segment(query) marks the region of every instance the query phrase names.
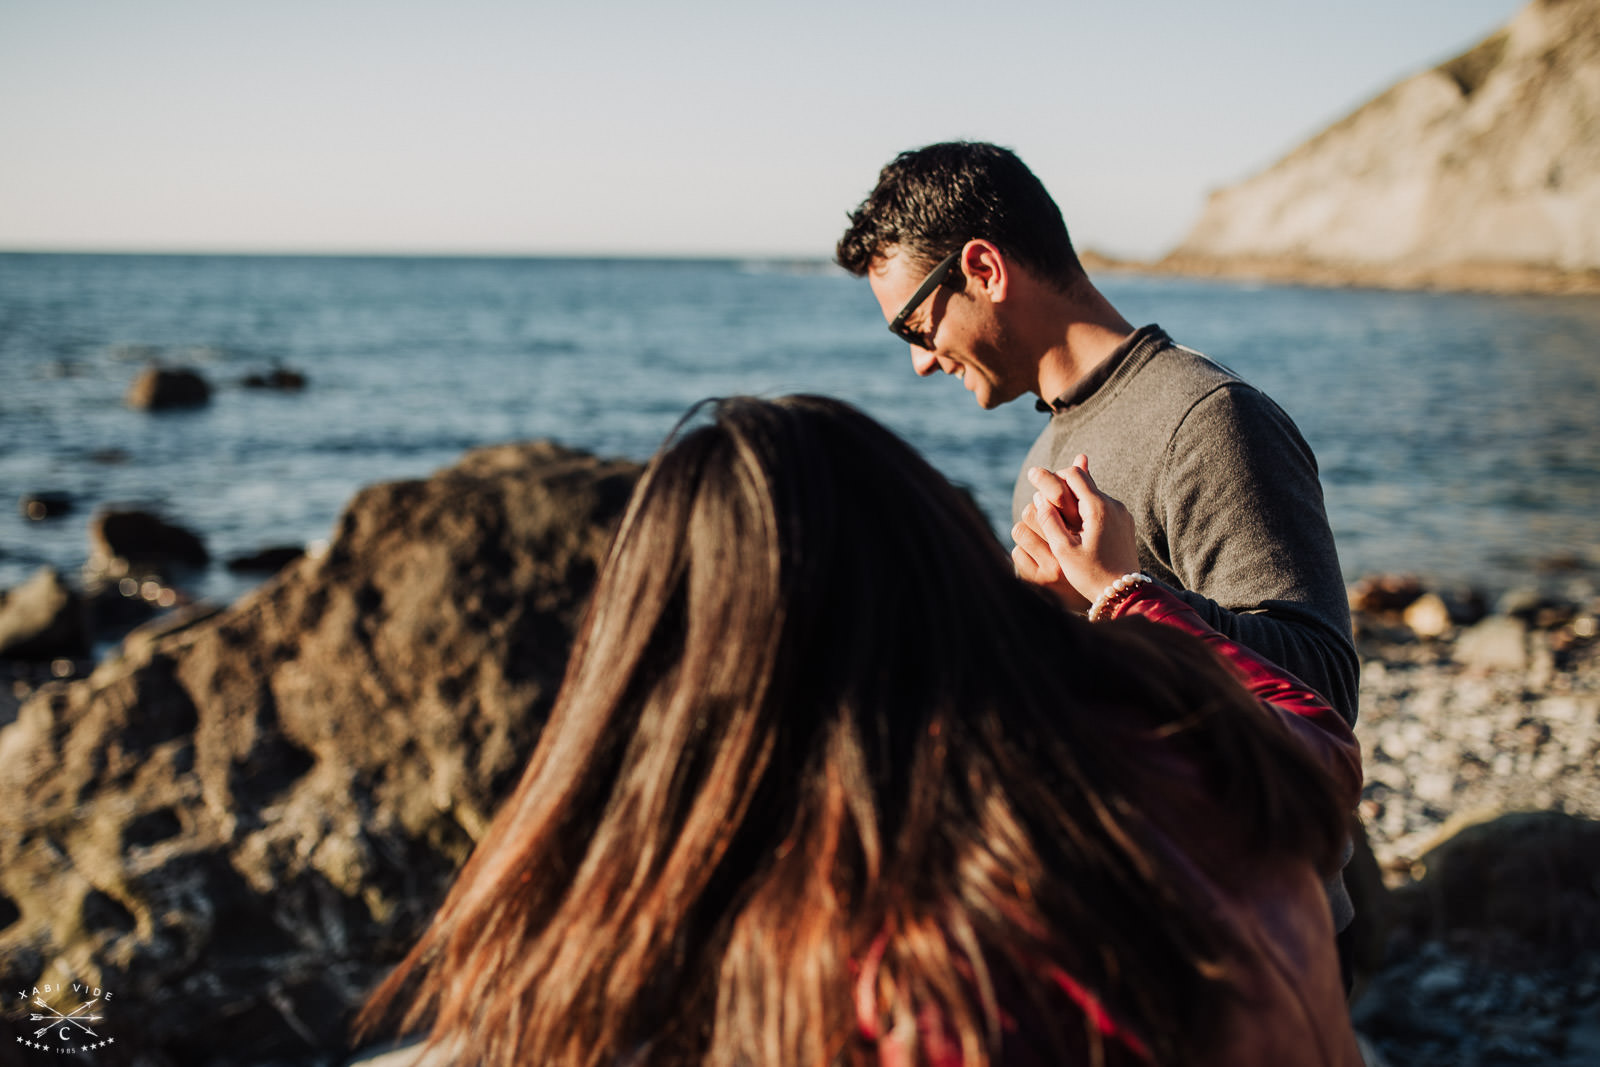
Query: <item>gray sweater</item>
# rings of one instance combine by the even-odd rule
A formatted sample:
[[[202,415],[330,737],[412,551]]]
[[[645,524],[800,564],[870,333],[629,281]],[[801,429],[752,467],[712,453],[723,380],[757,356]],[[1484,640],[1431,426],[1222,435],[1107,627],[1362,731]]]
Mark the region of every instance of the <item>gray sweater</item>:
[[[1138,330],[1096,372],[1045,408],[1053,415],[1029,452],[1013,496],[1014,521],[1035,492],[1024,474],[1030,466],[1062,469],[1082,452],[1099,487],[1128,506],[1136,524],[1141,568],[1174,588],[1211,626],[1291,671],[1320,692],[1352,725],[1356,719],[1359,663],[1353,645],[1347,596],[1323,502],[1314,455],[1289,417],[1271,399],[1203,355],[1173,343],[1158,326]]]

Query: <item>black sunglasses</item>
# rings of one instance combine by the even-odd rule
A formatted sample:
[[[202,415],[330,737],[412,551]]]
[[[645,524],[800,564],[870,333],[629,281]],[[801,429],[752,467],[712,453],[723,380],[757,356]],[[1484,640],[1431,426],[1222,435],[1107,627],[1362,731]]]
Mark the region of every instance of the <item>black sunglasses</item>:
[[[923,347],[923,336],[917,331],[908,329],[905,325],[906,320],[946,278],[959,259],[962,250],[957,250],[940,262],[924,279],[895,317],[888,324],[889,331],[915,347]]]

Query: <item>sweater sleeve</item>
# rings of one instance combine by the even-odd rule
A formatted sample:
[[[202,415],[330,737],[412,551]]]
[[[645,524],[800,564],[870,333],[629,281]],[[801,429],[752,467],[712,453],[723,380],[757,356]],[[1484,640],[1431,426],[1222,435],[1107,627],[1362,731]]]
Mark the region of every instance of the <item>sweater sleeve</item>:
[[[1353,646],[1347,598],[1312,452],[1291,420],[1273,401],[1248,385],[1236,381],[1210,391],[1190,408],[1170,440],[1160,491],[1164,546],[1183,599],[1207,625],[1288,669],[1323,694],[1348,724],[1356,719],[1359,663]]]
[[[1251,694],[1309,748],[1339,786],[1347,809],[1353,809],[1360,800],[1363,776],[1359,745],[1348,722],[1320,695],[1288,671],[1213,628],[1173,591],[1157,583],[1140,584],[1113,609],[1113,617],[1138,615],[1201,638],[1220,656]]]

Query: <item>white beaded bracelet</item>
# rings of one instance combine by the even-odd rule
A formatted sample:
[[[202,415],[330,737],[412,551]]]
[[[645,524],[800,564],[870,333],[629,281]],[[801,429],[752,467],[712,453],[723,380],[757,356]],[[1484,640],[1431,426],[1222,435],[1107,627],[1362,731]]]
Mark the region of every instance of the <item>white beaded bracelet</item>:
[[[1097,622],[1137,585],[1151,583],[1155,580],[1143,572],[1134,572],[1119,577],[1108,586],[1093,603],[1087,614],[1088,621]]]

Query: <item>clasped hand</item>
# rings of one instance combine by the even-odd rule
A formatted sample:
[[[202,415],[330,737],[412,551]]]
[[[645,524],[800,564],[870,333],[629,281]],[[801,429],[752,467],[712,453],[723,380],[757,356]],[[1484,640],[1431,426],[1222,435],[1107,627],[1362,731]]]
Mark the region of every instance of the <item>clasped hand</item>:
[[[1039,466],[1026,473],[1037,492],[1010,533],[1016,545],[1011,554],[1019,577],[1051,590],[1068,609],[1082,614],[1114,580],[1139,568],[1133,518],[1124,504],[1100,491],[1089,472],[1087,456],[1079,454],[1070,468],[1053,473]]]

